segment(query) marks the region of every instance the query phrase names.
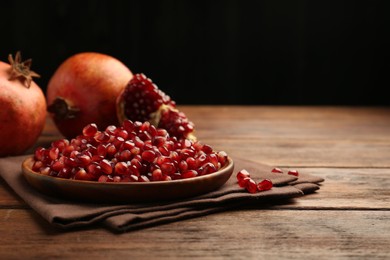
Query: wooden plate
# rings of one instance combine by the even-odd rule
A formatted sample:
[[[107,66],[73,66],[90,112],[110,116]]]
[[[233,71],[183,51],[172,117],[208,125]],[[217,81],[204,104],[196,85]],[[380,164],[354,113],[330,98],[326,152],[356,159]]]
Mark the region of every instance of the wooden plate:
[[[228,164],[218,171],[214,173],[187,179],[167,181],[144,182],[142,183],[134,182],[104,183],[93,181],[82,181],[53,177],[40,174],[32,171],[33,158],[27,158],[22,164],[22,169],[24,177],[30,185],[39,191],[47,195],[73,200],[82,201],[104,203],[118,203],[141,202],[157,202],[167,200],[171,200],[182,199],[206,193],[217,189],[227,182],[233,172],[234,164],[232,159],[228,157]]]

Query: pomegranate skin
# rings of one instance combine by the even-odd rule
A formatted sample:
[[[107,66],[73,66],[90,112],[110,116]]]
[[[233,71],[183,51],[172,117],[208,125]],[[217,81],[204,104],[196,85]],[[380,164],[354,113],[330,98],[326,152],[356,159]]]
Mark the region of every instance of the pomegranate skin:
[[[104,128],[109,125],[119,125],[116,115],[116,99],[120,92],[124,89],[128,82],[132,79],[133,75],[129,68],[116,58],[105,54],[93,52],[82,52],[74,55],[65,60],[57,69],[52,76],[47,87],[46,97],[50,113],[59,131],[67,138],[72,138],[78,135],[86,124],[96,123],[99,128]],[[71,119],[58,116],[58,113],[51,111],[50,106],[58,98],[64,99],[68,106],[78,109]]]
[[[34,145],[43,130],[46,118],[46,100],[43,92],[39,86],[33,81],[28,89],[20,79],[8,80],[10,76],[11,65],[0,61],[0,157],[2,157],[22,154]]]

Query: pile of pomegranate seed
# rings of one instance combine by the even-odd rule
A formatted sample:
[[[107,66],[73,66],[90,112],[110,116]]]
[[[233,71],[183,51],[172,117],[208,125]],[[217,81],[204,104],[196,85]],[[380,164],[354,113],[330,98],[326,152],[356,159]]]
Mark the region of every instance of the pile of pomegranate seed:
[[[264,179],[258,183],[251,178],[250,174],[247,170],[243,169],[237,173],[237,180],[240,187],[244,188],[250,193],[256,193],[260,191],[264,191],[269,190],[273,187],[273,185],[272,181],[268,179]]]
[[[106,182],[135,182],[166,181],[191,178],[212,173],[217,171],[227,164],[228,157],[225,151],[215,152],[210,145],[186,139],[179,139],[169,135],[165,129],[156,128],[147,121],[143,123],[136,121],[125,120],[121,127],[109,126],[103,131],[99,131],[96,124],[90,124],[84,127],[82,134],[71,140],[63,139],[52,142],[50,148],[36,148],[34,156],[35,161],[31,169],[42,174],[60,178]]]

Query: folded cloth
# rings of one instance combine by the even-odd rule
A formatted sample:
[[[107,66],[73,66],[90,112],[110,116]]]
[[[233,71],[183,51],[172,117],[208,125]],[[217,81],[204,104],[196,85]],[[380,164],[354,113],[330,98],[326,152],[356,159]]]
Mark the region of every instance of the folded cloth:
[[[245,160],[240,158],[233,158],[235,165],[234,173],[225,185],[215,191],[195,197],[180,200],[150,203],[112,204],[98,204],[69,201],[45,195],[37,191],[28,184],[22,174],[21,165],[26,156],[10,157],[0,159],[0,175],[17,194],[33,209],[51,224],[66,229],[89,226],[100,223],[115,232],[122,232],[181,220],[235,208],[245,205],[254,206],[258,205],[263,206],[276,201],[284,201],[313,192],[319,189],[319,184],[325,179],[300,172],[298,177],[284,173],[272,173],[272,166]],[[241,169],[247,169],[255,181],[259,181],[263,179],[270,179],[275,186],[270,190],[252,194],[237,185],[236,174]]]

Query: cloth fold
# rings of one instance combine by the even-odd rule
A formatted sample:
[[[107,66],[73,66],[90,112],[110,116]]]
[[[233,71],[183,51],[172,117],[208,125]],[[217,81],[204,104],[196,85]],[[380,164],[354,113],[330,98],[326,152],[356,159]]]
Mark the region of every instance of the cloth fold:
[[[323,178],[300,172],[298,177],[284,173],[271,173],[272,166],[233,157],[235,168],[231,177],[225,185],[215,191],[191,198],[180,200],[150,203],[116,204],[104,204],[82,203],[47,196],[35,190],[27,183],[22,174],[21,165],[26,156],[0,158],[0,175],[15,192],[19,196],[33,209],[51,224],[64,229],[69,229],[77,227],[85,227],[97,224],[102,224],[115,232],[123,232],[181,220],[189,218],[202,216],[216,212],[237,208],[243,205],[264,205],[273,201],[285,201],[319,190],[319,183],[324,181]],[[274,186],[271,190],[252,194],[238,186],[235,175],[240,169],[246,169],[251,173],[251,177],[256,181],[267,178],[273,182]]]

